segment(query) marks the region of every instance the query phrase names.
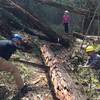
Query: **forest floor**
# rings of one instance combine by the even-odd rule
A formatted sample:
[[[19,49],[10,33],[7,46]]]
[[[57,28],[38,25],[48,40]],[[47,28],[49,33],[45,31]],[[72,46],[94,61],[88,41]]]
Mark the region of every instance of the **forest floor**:
[[[53,100],[52,97],[51,92],[48,85],[47,74],[46,76],[47,72],[46,73],[45,69],[41,68],[41,62],[35,54],[31,55],[33,54],[24,53],[20,52],[17,52],[16,54],[12,56],[11,61],[14,64],[18,67],[21,73],[21,77],[23,78],[25,83],[28,84],[30,84],[33,88],[33,90],[30,97],[30,94],[29,94],[22,98],[18,99],[18,100],[22,99],[20,100]],[[1,75],[0,82],[1,80],[0,85],[0,100],[14,100],[12,99],[16,94],[17,90],[15,84],[14,85],[14,80],[10,74],[6,74],[5,72],[0,72],[0,77]],[[17,60],[22,60],[22,58],[25,62],[26,63],[22,63],[19,61]],[[31,64],[30,64],[26,62],[31,62]],[[38,65],[35,65],[36,64]]]
[[[26,96],[19,99],[17,100],[56,100],[53,94],[52,86],[50,86],[50,78],[49,78],[47,69],[45,65],[44,66],[40,56],[36,53],[37,51],[32,53],[32,54],[25,53],[17,51],[16,54],[14,54],[10,60],[11,62],[17,66],[20,71],[21,75],[23,79],[26,84],[29,84],[33,87],[33,91],[27,94]],[[74,81],[75,79],[76,84],[81,85],[81,91],[88,95],[91,99],[89,100],[99,100],[100,98],[100,94],[99,96],[100,90],[100,82],[97,78],[94,78],[94,71],[91,80],[93,81],[90,81],[90,75],[89,73],[90,69],[78,68],[77,72],[76,70],[75,72],[73,66],[68,68],[66,65],[72,65],[70,61],[69,62],[67,57],[66,59],[66,55],[71,54],[69,54],[70,48],[69,51],[67,50],[63,47],[59,45],[52,45],[51,48],[54,52],[56,56],[57,57],[62,60],[64,66],[61,69],[65,72],[64,75],[66,75],[66,70],[72,77]],[[9,74],[4,72],[0,72],[0,100],[16,100],[12,98],[16,95],[17,90],[15,85],[13,77]],[[79,44],[77,44],[75,48],[77,51],[79,48]],[[83,88],[84,86],[84,90]]]

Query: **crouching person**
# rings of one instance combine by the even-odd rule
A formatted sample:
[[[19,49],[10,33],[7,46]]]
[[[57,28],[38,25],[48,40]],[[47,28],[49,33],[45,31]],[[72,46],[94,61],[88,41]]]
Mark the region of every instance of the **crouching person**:
[[[12,40],[0,40],[0,71],[4,71],[12,73],[10,74],[13,75],[15,82],[17,86],[18,90],[19,91],[24,95],[30,90],[28,86],[26,85],[24,85],[24,83],[20,75],[20,73],[16,66],[12,64],[12,63],[8,61],[13,53],[18,49],[22,49],[21,46],[23,43],[23,38],[24,40],[23,36],[22,36],[19,34],[14,34],[11,39]]]
[[[88,46],[86,49],[86,53],[88,54],[89,58],[87,61],[87,63],[85,65],[99,69],[100,69],[100,55],[96,53],[95,48],[92,46]]]

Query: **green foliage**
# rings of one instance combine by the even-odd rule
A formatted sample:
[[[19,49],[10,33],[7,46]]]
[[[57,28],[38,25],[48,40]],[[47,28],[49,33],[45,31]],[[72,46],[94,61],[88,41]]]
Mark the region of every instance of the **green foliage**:
[[[79,81],[84,87],[84,92],[91,98],[99,96],[98,93],[99,92],[95,90],[98,88],[100,88],[100,86],[99,82],[100,84],[99,80],[98,75],[99,77],[99,72],[100,71],[89,68],[78,68],[78,72],[77,73]]]
[[[11,74],[4,71],[2,72],[0,72],[0,77],[1,75],[0,79],[0,83],[4,85],[11,84],[16,84],[14,82],[14,78]],[[18,67],[18,68],[20,71],[22,79],[26,80],[32,75],[32,71],[31,70],[30,71],[28,67],[23,64],[19,63],[18,63],[16,67]]]
[[[31,70],[27,69],[29,68],[23,64],[18,65],[21,67],[19,67],[21,75],[23,79],[28,79],[31,75],[32,71],[31,73]]]
[[[98,46],[97,44],[96,51],[96,52],[100,54],[100,43]]]
[[[62,24],[57,25],[53,24],[51,24],[51,28],[55,31],[58,33],[56,34],[61,34],[62,33],[63,34],[64,33],[64,29]]]
[[[99,91],[98,91],[100,88],[100,69],[97,70],[90,67],[84,67],[86,68],[82,67],[82,64],[83,66],[86,58],[87,60],[87,55],[84,55],[87,53],[82,52],[85,54],[81,55],[80,52],[79,50],[79,52],[75,52],[74,56],[75,54],[77,57],[78,53],[79,53],[81,57],[82,57],[84,62],[79,64],[75,64],[74,67],[74,68],[78,68],[77,69],[73,71],[76,71],[74,72],[79,83],[82,84],[83,88],[82,92],[86,94],[87,96],[88,94],[89,99],[92,100],[97,100],[96,97],[97,99],[99,95]],[[79,41],[78,41],[74,44],[76,44],[76,46],[75,50],[78,50],[80,47],[81,42]],[[88,42],[86,41],[84,41],[85,46]],[[81,66],[77,66],[80,65],[81,65]]]
[[[0,40],[5,39],[4,37],[0,35]]]

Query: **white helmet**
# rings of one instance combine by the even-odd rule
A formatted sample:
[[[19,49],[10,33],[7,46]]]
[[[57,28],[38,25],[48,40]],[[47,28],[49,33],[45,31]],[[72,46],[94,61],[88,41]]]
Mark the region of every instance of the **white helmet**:
[[[67,10],[65,10],[65,13],[69,13],[69,11]]]

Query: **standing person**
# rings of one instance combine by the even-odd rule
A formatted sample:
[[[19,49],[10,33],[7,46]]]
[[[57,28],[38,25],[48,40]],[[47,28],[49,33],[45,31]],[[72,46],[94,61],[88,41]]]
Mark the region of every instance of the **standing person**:
[[[13,35],[11,40],[0,40],[0,71],[4,71],[12,73],[10,74],[13,75],[15,80],[16,86],[17,84],[18,91],[20,91],[23,95],[28,92],[29,89],[27,85],[24,85],[24,83],[20,75],[20,73],[16,66],[11,63],[8,61],[13,53],[17,50],[15,49],[24,49],[20,46],[23,44],[23,40],[25,40],[22,38],[24,37],[18,34],[15,34]]]
[[[65,33],[68,33],[69,31],[69,27],[68,27],[70,19],[69,11],[66,10],[64,13],[63,18],[63,22]]]

